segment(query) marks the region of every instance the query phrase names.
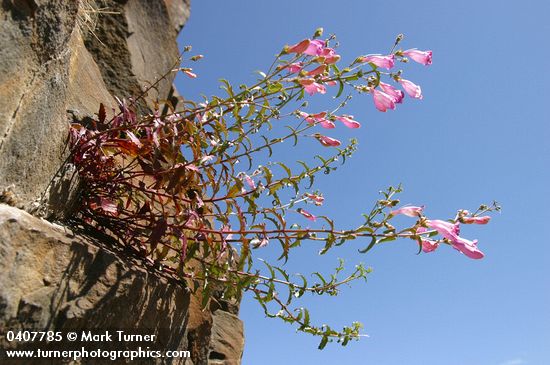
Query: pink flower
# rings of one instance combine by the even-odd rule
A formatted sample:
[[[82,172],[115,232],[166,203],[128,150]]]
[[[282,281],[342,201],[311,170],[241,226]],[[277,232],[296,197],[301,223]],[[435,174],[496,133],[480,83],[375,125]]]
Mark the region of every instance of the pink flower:
[[[211,161],[215,159],[216,158],[212,155],[207,155],[203,156],[200,160],[201,165],[202,164],[206,164],[206,163]]]
[[[333,122],[325,118],[327,113],[326,112],[322,112],[315,114],[308,114],[304,112],[299,112],[300,116],[302,116],[310,125],[321,124],[321,126],[327,129],[331,129],[335,128],[335,126]]]
[[[452,223],[440,220],[427,220],[426,222],[427,226],[436,230],[440,234],[447,239],[451,240],[459,236],[460,232],[460,227],[458,223]]]
[[[262,248],[268,245],[269,241],[270,240],[266,237],[264,237],[260,240],[259,238],[255,238],[249,242],[253,245],[254,248]]]
[[[425,51],[421,51],[415,48],[414,49],[410,49],[402,52],[405,56],[409,57],[416,62],[425,65],[431,65],[432,63],[432,52],[431,50]]]
[[[288,53],[295,53],[299,54],[303,53],[307,50],[310,45],[311,41],[308,39],[306,39],[292,46],[289,46],[287,50]]]
[[[394,67],[395,57],[393,54],[389,55],[372,54],[374,55],[369,55],[361,57],[358,62],[366,63],[367,62],[372,63],[378,67],[385,68],[389,70],[390,69]]]
[[[451,241],[451,245],[456,249],[464,254],[468,257],[474,259],[480,259],[484,257],[484,253],[477,248],[477,240],[470,241],[461,237],[457,237]]]
[[[360,128],[361,124],[353,119],[353,116],[349,115],[344,115],[340,116],[336,116],[336,119],[342,122],[346,127],[355,129],[356,128]]]
[[[426,253],[432,252],[438,248],[439,244],[437,241],[435,241],[427,239],[421,239],[422,251]]]
[[[326,42],[318,39],[314,40],[305,39],[297,44],[290,46],[285,50],[289,53],[303,54],[311,56],[319,56],[323,58],[323,63],[330,64],[335,62],[339,60],[340,56],[335,54],[335,51],[331,48],[326,48]]]
[[[189,70],[184,70],[183,73],[187,75],[190,78],[197,78],[197,75]]]
[[[391,109],[393,110],[396,108],[394,98],[391,96],[387,94],[376,89],[373,89],[372,92],[375,106],[379,111],[386,112],[387,109]]]
[[[325,72],[327,66],[325,65],[321,65],[319,66],[313,70],[308,72],[307,73],[308,76],[313,76],[321,74]]]
[[[429,227],[434,229],[445,238],[449,240],[450,244],[456,249],[464,254],[468,257],[474,259],[480,259],[484,257],[484,254],[477,247],[477,240],[472,241],[459,237],[460,228],[458,223],[451,223],[439,220],[429,220],[425,222]]]
[[[311,40],[307,48],[303,53],[307,55],[314,56],[318,56],[322,54],[325,46],[325,41],[319,40]]]
[[[331,80],[327,77],[321,77],[321,80],[325,83],[330,86],[334,86],[338,83],[334,80]]]
[[[327,136],[325,136],[318,134],[314,134],[315,138],[317,138],[322,145],[326,147],[336,147],[341,145],[341,143],[340,141]]]
[[[381,82],[380,81],[379,85],[383,92],[389,95],[394,98],[394,102],[397,103],[402,103],[402,101],[404,97],[404,95],[403,91],[395,89],[394,87],[388,84]]]
[[[422,235],[420,238],[422,250],[423,252],[427,253],[435,251],[438,248],[439,244],[437,241],[432,240],[425,238]],[[420,235],[425,232],[427,231],[427,229],[423,227],[419,227],[416,231],[417,234]]]
[[[305,196],[310,199],[318,206],[322,205],[324,201],[324,197],[323,197],[319,195],[306,193]]]
[[[390,212],[390,215],[395,215],[402,214],[411,217],[419,217],[422,213],[424,207],[410,206],[406,206],[397,209]]]
[[[313,95],[317,93],[325,94],[326,90],[325,86],[318,83],[313,79],[302,79],[298,81],[304,88],[306,92],[310,95]]]
[[[308,220],[312,221],[316,221],[316,219],[317,217],[310,213],[302,209],[298,209],[298,212],[308,219]]]
[[[423,98],[420,86],[419,86],[408,80],[403,79],[399,79],[399,83],[401,84],[408,95],[414,98],[421,99]]]
[[[254,180],[249,176],[250,175],[244,174],[244,179],[248,186],[252,189],[256,189],[256,186]]]
[[[196,165],[192,164],[185,164],[179,163],[174,166],[174,167],[178,167],[178,165],[181,165],[186,169],[190,171],[200,172],[200,170]]]
[[[318,55],[322,58],[322,62],[326,64],[332,64],[337,62],[340,60],[341,56],[336,54],[334,49],[330,48],[324,48],[320,54]]]
[[[303,64],[302,62],[296,62],[298,63],[293,63],[289,64],[284,67],[288,69],[290,73],[296,73],[302,70]]]
[[[463,217],[461,218],[461,222],[465,224],[486,224],[490,221],[491,217],[489,216],[483,216],[481,217]]]
[[[221,230],[222,233],[230,232],[232,227],[224,225]],[[233,233],[232,235],[231,233],[226,236],[224,238],[222,234],[223,241],[224,240],[231,240],[233,237]]]

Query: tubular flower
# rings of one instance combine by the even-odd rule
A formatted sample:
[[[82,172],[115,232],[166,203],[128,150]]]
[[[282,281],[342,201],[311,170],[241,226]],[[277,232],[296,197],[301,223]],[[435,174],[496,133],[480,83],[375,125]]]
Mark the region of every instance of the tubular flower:
[[[376,89],[373,89],[372,91],[374,103],[376,108],[380,111],[385,113],[387,109],[391,109],[393,110],[396,108],[394,98],[391,96],[383,92]]]
[[[328,129],[332,129],[336,127],[335,126],[333,122],[325,118],[327,113],[326,112],[322,112],[315,114],[308,114],[304,112],[299,112],[300,116],[304,118],[308,124],[312,125],[319,124],[324,128]]]
[[[369,55],[365,56],[359,58],[359,62],[366,63],[368,62],[373,64],[379,67],[388,69],[388,70],[394,67],[395,60],[395,56],[393,54],[389,55],[371,54],[373,55]]]
[[[340,56],[336,54],[334,49],[327,47],[325,41],[317,39],[313,40],[306,39],[296,44],[291,46],[286,47],[286,52],[290,53],[303,54],[311,56],[319,56],[321,63],[328,64],[332,64],[336,62],[340,59]]]
[[[421,99],[423,98],[420,86],[419,86],[408,80],[403,79],[399,79],[399,83],[401,84],[408,95],[414,98]]]
[[[289,53],[294,53],[301,54],[305,52],[308,48],[309,47],[311,42],[309,39],[306,39],[294,45],[288,47],[286,51]]]
[[[306,193],[305,196],[314,202],[314,204],[318,206],[322,205],[324,201],[324,197],[319,195]]]
[[[463,223],[466,224],[486,224],[490,221],[491,217],[489,216],[482,216],[480,217],[463,217],[459,220]]]
[[[339,140],[331,138],[332,137],[324,136],[319,134],[315,134],[314,136],[323,146],[328,147],[336,147],[341,145],[341,143]]]
[[[331,80],[327,77],[321,77],[321,80],[329,86],[333,86],[337,85],[337,82],[335,80]]]
[[[262,237],[264,238],[255,238],[250,241],[250,245],[251,243],[254,248],[262,248],[268,245],[269,241],[270,240],[266,237]]]
[[[460,227],[458,223],[452,223],[440,220],[427,220],[426,223],[429,228],[433,228],[440,234],[444,237],[451,240],[452,239],[459,236],[460,232]]]
[[[428,220],[426,222],[427,226],[434,229],[445,238],[447,239],[453,247],[464,254],[468,257],[474,259],[480,259],[484,257],[484,254],[477,247],[477,240],[470,241],[459,236],[460,228],[458,223],[451,223],[439,220]]]
[[[437,241],[431,240],[422,236],[420,237],[420,241],[421,247],[423,252],[427,253],[435,251],[438,248],[439,244]],[[427,231],[427,229],[423,227],[419,227],[416,231],[416,233],[420,235],[425,232]]]
[[[415,48],[401,52],[404,53],[402,54],[410,58],[416,62],[425,65],[431,65],[432,63],[432,52],[431,50],[425,51],[421,51]]]
[[[300,209],[297,211],[309,220],[315,222],[317,217],[310,213],[302,209]]]
[[[394,102],[397,103],[402,103],[402,101],[404,97],[404,92],[400,90],[396,89],[392,86],[383,82],[380,82],[379,85],[383,92],[394,98]]]
[[[360,128],[361,124],[353,119],[354,117],[351,115],[344,115],[340,116],[336,116],[336,119],[342,122],[346,127],[356,129],[356,128]]]
[[[432,252],[436,250],[438,248],[439,244],[437,241],[435,241],[427,239],[421,239],[421,241],[422,251],[426,253]]]
[[[313,95],[317,93],[325,94],[326,90],[325,86],[318,83],[313,79],[302,79],[298,81],[304,88],[306,92],[310,95]]]
[[[290,73],[296,73],[302,70],[303,64],[302,62],[295,62],[282,67],[284,70],[284,68],[288,69]]]
[[[311,40],[307,48],[303,53],[307,55],[313,56],[317,56],[322,55],[325,45],[325,41],[319,40]]]
[[[321,65],[319,66],[313,70],[308,72],[307,73],[308,76],[313,76],[323,74],[325,71],[327,66],[325,65]]]
[[[457,237],[453,240],[450,240],[452,246],[456,249],[464,254],[468,257],[474,259],[480,259],[484,257],[484,253],[477,248],[477,240],[470,241],[461,237]]]
[[[395,215],[402,214],[411,217],[419,217],[422,213],[424,207],[412,206],[405,206],[400,208],[399,208],[390,212],[390,215]]]
[[[249,175],[245,174],[244,174],[244,180],[251,189],[256,189],[256,186],[254,181]]]
[[[341,57],[341,56],[336,54],[334,49],[330,48],[324,48],[320,54],[319,55],[321,59],[324,64],[333,64],[339,61]]]
[[[183,73],[187,75],[190,78],[197,78],[197,75],[194,73],[190,71],[192,70],[184,70]]]

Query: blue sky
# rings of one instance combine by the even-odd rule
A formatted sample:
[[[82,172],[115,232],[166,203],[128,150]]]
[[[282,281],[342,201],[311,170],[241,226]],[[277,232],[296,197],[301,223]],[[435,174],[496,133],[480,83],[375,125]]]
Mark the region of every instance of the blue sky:
[[[488,226],[464,228],[466,238],[479,238],[479,245],[486,255],[485,260],[473,261],[446,246],[431,254],[417,255],[413,241],[397,241],[360,256],[352,247],[328,258],[314,258],[317,247],[302,248],[288,268],[299,272],[335,268],[337,255],[345,258],[349,265],[361,261],[374,268],[368,283],[357,283],[335,298],[306,301],[315,318],[338,327],[359,319],[371,337],[344,347],[332,344],[322,351],[317,350],[318,339],[295,333],[292,327],[264,317],[260,308],[247,297],[241,305],[241,317],[245,324],[246,346],[242,364],[327,364],[420,365],[550,365],[550,260],[548,235],[550,196],[550,135],[548,97],[550,49],[548,45],[550,2],[538,0],[520,2],[504,1],[327,1],[193,1],[191,18],[179,37],[181,46],[189,44],[207,57],[194,67],[199,79],[177,79],[178,91],[187,98],[221,93],[218,80],[223,77],[233,82],[252,82],[255,70],[266,69],[281,47],[309,36],[321,25],[327,33],[336,33],[341,44],[339,51],[346,62],[363,53],[386,53],[399,32],[406,36],[402,46],[434,50],[433,65],[429,67],[413,64],[406,66],[404,76],[423,86],[424,101],[408,100],[395,111],[377,113],[369,96],[356,96],[346,111],[364,124],[358,132],[339,129],[332,134],[339,138],[359,137],[360,145],[357,154],[335,174],[320,178],[318,186],[326,195],[326,204],[314,212],[332,216],[341,227],[361,223],[360,214],[370,208],[378,190],[392,184],[403,183],[402,203],[425,204],[428,217],[449,218],[460,208],[472,209],[494,199],[504,207]],[[331,97],[320,97],[315,104],[321,110],[331,107]],[[276,156],[285,159],[307,151],[287,149]]]

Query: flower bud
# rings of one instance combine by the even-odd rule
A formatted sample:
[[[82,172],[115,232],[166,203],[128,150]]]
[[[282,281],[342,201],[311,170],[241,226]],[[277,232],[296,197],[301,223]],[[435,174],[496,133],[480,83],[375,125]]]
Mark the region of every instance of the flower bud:
[[[322,27],[318,27],[320,28],[317,28],[314,34],[314,36],[315,38],[320,37],[324,34],[323,33],[324,29]]]

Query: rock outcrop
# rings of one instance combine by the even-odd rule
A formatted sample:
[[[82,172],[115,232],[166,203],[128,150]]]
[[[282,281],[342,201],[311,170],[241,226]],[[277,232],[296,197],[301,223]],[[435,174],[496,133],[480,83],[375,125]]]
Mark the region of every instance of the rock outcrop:
[[[102,102],[110,111],[118,106],[113,96],[122,98],[141,95],[143,90],[177,65],[178,51],[176,39],[179,30],[189,15],[189,3],[185,0],[151,1],[147,0],[7,0],[0,5],[0,125],[0,193],[4,199],[33,214],[51,218],[63,218],[70,210],[65,202],[70,201],[75,189],[71,181],[70,171],[60,171],[66,156],[67,124],[72,119],[80,120],[94,116]],[[168,76],[147,94],[146,100],[167,99],[172,93],[172,76]]]
[[[197,298],[189,293],[183,284],[147,266],[139,260],[116,250],[107,237],[95,238],[43,219],[61,222],[73,212],[80,188],[70,165],[65,163],[68,153],[66,144],[69,122],[93,117],[102,102],[109,111],[117,108],[116,97],[134,97],[176,65],[178,54],[176,36],[189,15],[189,0],[3,0],[0,9],[0,204],[0,225],[0,332],[27,328],[55,330],[120,328],[131,330],[146,329],[156,334],[165,349],[189,350],[192,359],[159,360],[155,363],[188,364],[239,364],[244,344],[242,323],[237,317],[238,305],[217,301],[207,310],[202,310]],[[145,97],[145,102],[168,98],[176,93],[169,76]],[[15,346],[0,338],[0,348]]]

